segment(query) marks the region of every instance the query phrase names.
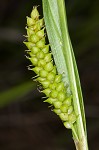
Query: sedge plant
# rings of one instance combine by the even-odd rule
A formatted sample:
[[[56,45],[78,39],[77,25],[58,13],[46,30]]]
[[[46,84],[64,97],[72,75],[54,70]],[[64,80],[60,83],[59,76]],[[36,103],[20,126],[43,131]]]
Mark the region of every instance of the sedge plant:
[[[41,18],[36,6],[33,9],[31,13],[30,17],[27,17],[27,27],[26,25],[27,36],[26,34],[27,41],[23,43],[28,47],[27,53],[27,57],[31,62],[31,66],[30,64],[29,69],[33,71],[37,74],[34,80],[44,89],[40,92],[42,92],[46,95],[46,99],[43,101],[49,103],[52,107],[53,112],[54,112],[58,115],[66,129],[71,129],[73,135],[73,139],[77,150],[88,150],[86,127],[84,108],[82,95],[79,77],[76,63],[73,50],[68,31],[67,24],[65,6],[64,0],[42,0],[43,6],[43,10],[44,18],[45,19]],[[46,36],[45,31],[45,27],[46,29],[49,41],[50,44],[46,44],[45,37]],[[50,51],[49,47],[51,47],[51,51]]]

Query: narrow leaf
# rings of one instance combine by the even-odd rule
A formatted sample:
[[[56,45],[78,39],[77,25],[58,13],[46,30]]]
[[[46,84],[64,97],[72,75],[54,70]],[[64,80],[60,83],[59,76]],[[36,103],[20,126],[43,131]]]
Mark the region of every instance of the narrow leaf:
[[[17,99],[25,95],[31,90],[33,90],[33,87],[34,89],[36,84],[34,83],[33,85],[33,82],[29,82],[31,81],[24,83],[23,83],[8,90],[1,93],[0,94],[0,107],[2,107],[6,106],[12,102],[16,101]]]
[[[49,40],[51,47],[53,55],[58,72],[62,74],[63,78],[63,82],[68,86],[68,93],[70,93],[71,92],[73,96],[73,103],[75,112],[78,117],[77,116],[77,120],[73,129],[73,135],[75,140],[78,140],[77,137],[78,136],[80,142],[75,142],[77,147],[81,147],[81,150],[86,150],[88,149],[87,145],[86,136],[86,125],[85,118],[84,107],[81,89],[79,77],[76,63],[75,59],[74,54],[70,40],[68,30],[66,16],[65,5],[64,0],[42,0],[43,2],[43,7],[45,23]],[[76,134],[74,133],[76,130]],[[77,135],[77,136],[74,135],[78,134]]]

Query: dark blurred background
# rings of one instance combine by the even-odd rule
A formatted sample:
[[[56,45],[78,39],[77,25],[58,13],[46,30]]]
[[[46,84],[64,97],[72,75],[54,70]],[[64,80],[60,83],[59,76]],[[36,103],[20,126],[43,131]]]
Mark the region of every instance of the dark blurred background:
[[[40,0],[1,0],[0,3],[0,149],[3,150],[67,150],[71,150],[75,149],[73,141],[71,137],[71,131],[65,129],[60,120],[48,107],[48,105],[42,102],[41,94],[37,91],[37,86],[31,79],[34,74],[33,72],[27,70],[27,66],[31,63],[25,58],[25,51],[26,47],[23,45],[24,37],[26,33],[25,28],[26,20],[26,16],[29,16],[32,9],[33,5],[40,5],[38,8],[42,17],[42,5]],[[99,150],[99,67],[99,4],[99,0],[79,0],[66,0],[68,22],[69,30],[78,66],[82,87],[84,98],[87,122],[88,134],[89,146],[90,150]]]

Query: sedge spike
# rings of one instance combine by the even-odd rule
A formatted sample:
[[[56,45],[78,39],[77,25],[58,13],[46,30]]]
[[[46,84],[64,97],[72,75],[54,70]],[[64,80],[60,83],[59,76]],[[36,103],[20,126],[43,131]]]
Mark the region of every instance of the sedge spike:
[[[43,88],[42,92],[45,94],[47,99],[43,101],[49,103],[52,107],[53,105],[53,112],[54,112],[59,116],[62,121],[64,125],[67,129],[73,129],[73,126],[77,119],[77,117],[74,111],[72,100],[72,95],[67,95],[67,88],[64,84],[62,80],[62,74],[58,74],[57,71],[56,67],[53,63],[52,57],[52,53],[50,52],[49,51],[49,43],[47,46],[45,42],[45,37],[44,28],[45,30],[44,23],[44,19],[39,19],[39,13],[37,9],[37,7],[33,7],[33,9],[30,17],[27,17],[27,28],[26,26],[27,34],[27,42],[24,42],[24,43],[27,47],[29,50],[27,51],[28,57],[27,57],[31,62],[32,65],[31,66],[30,70],[34,71],[37,75],[35,81],[39,82],[42,86]]]

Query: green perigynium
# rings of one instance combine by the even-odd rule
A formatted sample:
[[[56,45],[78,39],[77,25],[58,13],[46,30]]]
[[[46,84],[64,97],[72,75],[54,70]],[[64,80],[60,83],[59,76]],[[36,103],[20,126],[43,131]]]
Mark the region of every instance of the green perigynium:
[[[63,82],[62,81],[62,75],[57,73],[57,71],[56,67],[53,63],[52,56],[51,52],[49,52],[49,45],[50,44],[46,45],[45,40],[45,36],[44,29],[45,29],[44,25],[44,21],[43,19],[39,19],[39,13],[37,9],[37,7],[33,7],[33,9],[30,17],[27,17],[27,28],[26,26],[27,34],[27,42],[24,42],[24,43],[27,47],[29,49],[27,52],[29,56],[30,57],[26,57],[31,61],[33,67],[30,69],[32,70],[37,74],[37,78],[35,80],[39,82],[42,86],[43,87],[43,91],[42,91],[46,96],[46,100],[43,101],[46,102],[47,102],[53,106],[53,112],[55,112],[60,118],[63,122],[64,126],[69,129],[71,129],[73,125],[76,121],[76,116],[73,108],[72,99],[72,95],[68,96],[67,97],[66,91],[66,87],[65,87]]]

